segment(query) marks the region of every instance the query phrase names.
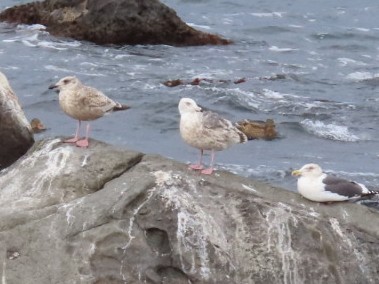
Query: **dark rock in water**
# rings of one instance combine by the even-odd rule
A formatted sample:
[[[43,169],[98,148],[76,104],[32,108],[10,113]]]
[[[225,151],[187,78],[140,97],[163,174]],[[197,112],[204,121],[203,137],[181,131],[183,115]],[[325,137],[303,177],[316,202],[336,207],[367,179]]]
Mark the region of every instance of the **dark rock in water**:
[[[183,84],[186,82],[181,81],[183,80],[177,79],[173,79],[175,80],[170,80],[163,82],[164,85],[168,87],[175,87]]]
[[[265,121],[261,121],[259,120],[257,121],[246,119],[236,123],[236,127],[241,131],[247,136],[249,140],[257,139],[272,140],[278,137],[274,120],[270,119],[268,119]]]
[[[178,79],[170,80],[163,82],[164,85],[168,87],[175,87],[181,85],[199,85],[203,82],[210,84],[224,83],[228,83],[232,82],[232,80],[217,79],[199,78],[194,78],[196,79],[188,80],[184,80]],[[234,84],[238,84],[246,82],[246,78],[241,78],[239,79],[233,81],[233,82]]]
[[[221,171],[206,177],[188,169],[186,165],[159,156],[143,154],[113,147],[97,141],[91,141],[90,148],[84,149],[61,143],[59,138],[39,142],[21,159],[0,174],[0,254],[4,257],[0,276],[8,283],[376,283],[379,266],[379,213],[362,205],[342,203],[328,205],[309,202],[295,193]]]
[[[12,23],[35,24],[41,24],[47,26],[47,31],[56,36],[70,37],[75,39],[91,41],[100,44],[164,44],[180,46],[213,44],[218,45],[230,44],[231,42],[218,36],[198,31],[187,25],[178,17],[174,11],[157,0],[81,0],[76,1],[70,0],[46,0],[42,2],[34,2],[9,8],[0,13],[0,20]]]
[[[276,80],[280,80],[287,79],[287,75],[285,74],[275,74],[275,75],[263,77],[260,77],[260,79],[275,81]]]
[[[7,167],[24,154],[34,143],[33,133],[30,125],[26,118],[17,98],[12,89],[5,75],[0,72],[0,169]]]

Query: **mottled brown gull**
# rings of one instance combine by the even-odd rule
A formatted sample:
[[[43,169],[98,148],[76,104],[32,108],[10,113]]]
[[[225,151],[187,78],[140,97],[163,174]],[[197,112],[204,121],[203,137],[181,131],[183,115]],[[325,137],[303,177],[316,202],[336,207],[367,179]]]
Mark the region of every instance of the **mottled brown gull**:
[[[306,164],[301,169],[292,171],[292,176],[298,176],[297,189],[301,195],[310,200],[320,202],[326,202],[343,201],[367,195],[379,194],[379,192],[372,190],[370,190],[363,184],[333,176],[328,175],[324,173],[319,165],[315,164]]]
[[[71,139],[64,141],[68,143],[76,143],[77,146],[82,147],[88,147],[89,143],[88,140],[90,128],[90,121],[97,119],[112,111],[125,110],[130,107],[114,101],[95,88],[83,85],[77,77],[73,76],[68,76],[61,79],[55,84],[51,85],[48,89],[57,89],[59,92],[59,102],[62,109],[66,114],[75,119],[78,120],[78,124],[75,136]],[[79,138],[81,121],[88,121],[86,129],[86,136],[83,140]]]
[[[181,116],[180,121],[180,132],[183,140],[191,146],[200,149],[200,159],[198,164],[190,165],[190,169],[200,170],[204,174],[211,174],[213,170],[215,151],[219,151],[224,150],[237,143],[243,143],[247,141],[246,135],[239,130],[228,120],[223,118],[215,112],[209,111],[205,111],[200,107],[199,107],[193,99],[187,98],[182,98],[179,103],[179,111]],[[211,160],[209,168],[205,169],[202,164],[202,158],[205,149],[211,151]]]

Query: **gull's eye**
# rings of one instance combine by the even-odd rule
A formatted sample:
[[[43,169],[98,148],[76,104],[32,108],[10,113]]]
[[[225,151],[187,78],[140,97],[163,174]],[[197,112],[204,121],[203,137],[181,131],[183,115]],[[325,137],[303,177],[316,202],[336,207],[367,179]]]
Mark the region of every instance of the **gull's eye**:
[[[69,81],[70,80],[66,79],[62,82],[65,84],[69,83]]]

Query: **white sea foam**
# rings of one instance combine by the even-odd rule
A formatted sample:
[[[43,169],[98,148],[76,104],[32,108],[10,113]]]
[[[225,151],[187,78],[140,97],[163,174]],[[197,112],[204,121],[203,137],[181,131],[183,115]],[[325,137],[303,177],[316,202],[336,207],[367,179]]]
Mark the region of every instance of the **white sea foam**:
[[[346,79],[354,81],[362,81],[377,78],[379,78],[379,74],[369,73],[371,72],[353,72],[355,73],[351,73],[346,76]]]
[[[267,177],[268,179],[275,178],[273,177],[283,179],[287,174],[285,170],[278,165],[278,168],[273,167],[268,165],[260,165],[253,167],[250,166],[252,165],[245,165],[226,163],[218,163],[218,166],[220,169],[224,169],[236,174],[244,176],[263,177]]]
[[[304,99],[309,99],[306,97],[302,97],[295,95],[277,92],[269,89],[264,89],[260,92],[256,92],[256,93],[235,88],[228,91],[229,95],[233,95],[237,101],[239,103],[243,106],[258,110],[258,108],[260,112],[268,112],[282,108],[290,107],[294,107],[294,104],[300,104],[304,107]]]
[[[193,23],[188,23],[186,24],[190,26],[190,27],[209,30],[212,28],[209,26],[204,25],[200,25]]]
[[[47,32],[40,32],[39,30],[35,29],[29,29],[31,30],[26,30],[28,31],[23,30],[23,34],[17,36],[13,38],[8,39],[4,39],[3,42],[8,43],[15,43],[20,42],[29,47],[37,47],[48,48],[58,50],[67,50],[68,48],[77,47],[78,47],[82,44],[78,41],[64,41],[56,42],[39,38],[41,34],[45,34]]]
[[[83,62],[79,64],[80,66],[91,67],[99,67],[99,65],[92,62]]]
[[[348,127],[334,124],[327,124],[321,121],[313,121],[309,119],[304,119],[301,123],[305,130],[310,133],[319,137],[331,140],[350,142],[356,142],[362,140],[357,136],[350,132]]]
[[[326,170],[327,173],[330,173],[337,176],[341,176],[353,179],[359,177],[359,179],[369,178],[370,179],[379,179],[379,175],[378,173],[368,172],[352,172],[340,171]]]
[[[364,32],[370,32],[370,29],[366,28],[354,27],[355,28],[351,28],[354,30]]]
[[[19,24],[18,26],[17,24],[17,29],[18,31],[22,31],[26,30],[33,31],[45,30],[46,28],[46,26],[40,24],[36,24],[30,25]]]
[[[73,74],[82,75],[90,76],[101,77],[105,77],[107,76],[101,73],[94,73],[82,72],[78,72],[77,70],[58,67],[53,65],[46,65],[43,67],[47,70],[56,71]]]
[[[270,46],[269,49],[270,51],[277,52],[287,52],[296,51],[299,49],[291,48],[280,48],[276,46]]]
[[[361,61],[359,61],[349,58],[338,58],[337,61],[339,61],[340,65],[343,66],[351,65],[360,66],[366,66],[367,64]]]
[[[297,25],[292,24],[288,25],[289,27],[296,28],[303,28],[305,27],[301,25]]]
[[[271,12],[267,13],[250,13],[250,15],[257,17],[278,17],[282,18],[285,13],[286,12]]]

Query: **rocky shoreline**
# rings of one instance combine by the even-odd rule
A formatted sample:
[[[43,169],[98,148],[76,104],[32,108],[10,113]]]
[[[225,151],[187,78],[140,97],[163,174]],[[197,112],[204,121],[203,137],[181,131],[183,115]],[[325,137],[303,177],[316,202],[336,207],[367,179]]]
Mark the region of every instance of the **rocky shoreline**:
[[[213,176],[204,176],[188,169],[187,165],[156,155],[149,155],[116,147],[94,140],[86,150],[62,142],[60,137],[37,142],[28,153],[11,166],[0,173],[0,253],[3,257],[3,267],[0,271],[1,277],[8,283],[235,283],[375,283],[379,266],[379,220],[377,211],[358,204],[342,203],[328,205],[310,202],[295,193],[223,171],[217,171]]]

